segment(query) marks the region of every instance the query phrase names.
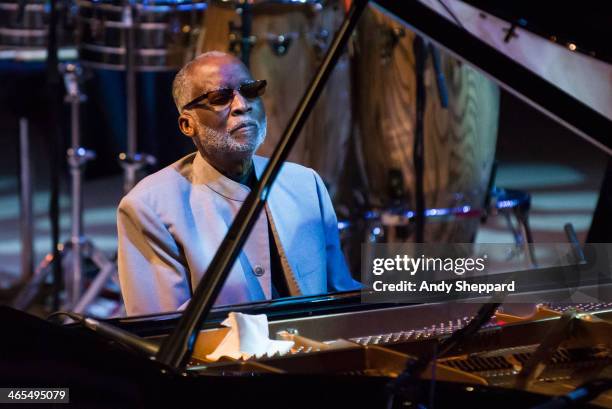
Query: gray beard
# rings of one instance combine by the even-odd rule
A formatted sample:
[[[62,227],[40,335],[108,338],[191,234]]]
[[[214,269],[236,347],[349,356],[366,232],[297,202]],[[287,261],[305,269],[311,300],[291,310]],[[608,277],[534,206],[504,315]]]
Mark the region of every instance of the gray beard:
[[[267,125],[266,118],[259,124],[257,136],[250,139],[243,143],[237,141],[227,132],[220,132],[206,126],[202,126],[203,132],[203,138],[201,140],[203,147],[206,152],[230,153],[249,152],[254,153],[257,149],[265,140]]]

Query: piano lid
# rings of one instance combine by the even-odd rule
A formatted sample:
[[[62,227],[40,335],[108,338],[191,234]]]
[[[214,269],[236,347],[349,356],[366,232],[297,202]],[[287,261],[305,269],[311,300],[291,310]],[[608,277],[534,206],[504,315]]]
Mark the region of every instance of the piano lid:
[[[607,61],[609,57],[603,44],[604,39],[597,35],[611,30],[601,22],[603,17],[596,18],[589,32],[573,35],[589,22],[582,20],[580,26],[560,27],[565,19],[544,21],[546,7],[541,6],[535,7],[523,1],[511,5],[496,3],[495,7],[490,6],[485,10],[474,6],[486,3],[478,0],[421,0],[417,2],[396,2],[389,0],[375,0],[377,4],[415,30],[451,53],[481,70],[508,91],[535,107],[608,153],[612,155],[612,64]],[[565,20],[569,20],[570,10],[566,9]]]
[[[508,22],[513,23],[530,31],[565,47],[571,43],[576,45],[576,51],[606,62],[612,65],[612,48],[609,43],[612,36],[611,16],[606,2],[593,1],[565,3],[551,0],[540,0],[536,1],[522,0],[516,0],[504,2],[494,2],[483,0],[463,0],[465,3]]]

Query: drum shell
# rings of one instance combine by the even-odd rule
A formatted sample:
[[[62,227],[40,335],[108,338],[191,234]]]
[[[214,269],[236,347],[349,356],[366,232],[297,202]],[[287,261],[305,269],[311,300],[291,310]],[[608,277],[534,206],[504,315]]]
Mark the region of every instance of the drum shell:
[[[257,152],[264,156],[270,156],[325,54],[336,30],[342,22],[344,11],[340,2],[330,2],[324,7],[317,3],[301,4],[290,2],[257,2],[252,9],[252,34],[255,39],[250,55],[250,68],[254,78],[268,80],[268,87],[263,97],[267,115],[268,126],[266,140]],[[291,152],[288,160],[316,169],[324,179],[333,197],[339,186],[351,132],[350,61],[346,53],[340,59]],[[209,4],[200,51],[218,50],[227,52],[231,49],[229,22],[239,26],[241,21],[233,6],[214,1]],[[279,54],[277,47],[279,36],[290,40],[288,47]]]
[[[0,2],[0,48],[17,49],[44,49],[47,43],[49,15],[49,7],[43,2],[30,0],[21,4],[19,1]],[[68,12],[62,4],[58,4],[58,15],[63,17],[57,32],[59,45],[64,46],[71,45],[74,41],[70,26]]]
[[[403,181],[404,196],[398,199],[409,208],[414,209],[415,177],[413,158],[414,136],[416,125],[416,74],[413,47],[414,33],[397,21],[373,8],[368,8],[357,28],[355,65],[356,145],[364,188],[369,204],[376,207],[384,207],[397,200],[390,192],[389,175],[395,172],[400,174]],[[424,139],[425,155],[424,188],[427,208],[446,208],[458,206],[482,207],[495,155],[499,109],[499,88],[480,73],[441,51],[441,66],[447,83],[449,102],[448,108],[441,108],[432,57],[428,56],[424,77],[426,93],[426,105],[424,119]],[[430,242],[469,242],[473,240],[479,223],[479,219],[426,223],[426,240]]]
[[[193,46],[199,32],[206,4],[202,2],[184,2],[180,3],[164,4],[146,3],[133,6],[135,62],[137,71],[163,71],[177,69],[193,57],[194,51]],[[94,2],[85,0],[79,2],[78,28],[79,36],[79,50],[82,60],[88,65],[100,68],[120,70],[125,69],[125,51],[128,29],[123,20],[124,8],[117,2]]]

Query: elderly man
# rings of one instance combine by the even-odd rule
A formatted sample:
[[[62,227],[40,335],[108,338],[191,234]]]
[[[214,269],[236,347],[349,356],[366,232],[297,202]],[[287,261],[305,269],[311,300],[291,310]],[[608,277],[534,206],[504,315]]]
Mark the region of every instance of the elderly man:
[[[254,80],[245,66],[235,57],[221,52],[210,52],[201,55],[183,67],[177,75],[173,85],[173,96],[180,115],[178,125],[182,133],[193,140],[197,151],[141,181],[121,202],[118,210],[119,262],[120,283],[128,315],[173,311],[184,307],[207,268],[234,218],[266,164],[267,159],[253,155],[266,135],[266,116],[261,97],[266,87],[266,80]],[[317,294],[359,288],[348,271],[340,248],[336,217],[329,196],[321,179],[314,170],[295,164],[285,163],[269,195],[267,203],[229,275],[215,305],[237,304],[286,296]]]

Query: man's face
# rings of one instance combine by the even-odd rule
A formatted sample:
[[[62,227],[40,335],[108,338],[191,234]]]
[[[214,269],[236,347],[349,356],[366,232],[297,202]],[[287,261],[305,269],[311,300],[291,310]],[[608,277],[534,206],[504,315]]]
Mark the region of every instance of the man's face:
[[[199,149],[203,149],[207,155],[212,156],[234,153],[253,154],[265,138],[266,128],[266,119],[265,110],[261,98],[247,99],[236,90],[230,103],[225,106],[216,106],[208,104],[206,100],[190,111],[197,123],[194,141]],[[216,57],[205,60],[193,69],[190,76],[193,84],[193,94],[190,98],[195,98],[207,92],[225,88],[237,89],[243,84],[254,81],[249,72],[241,62],[233,57]]]

